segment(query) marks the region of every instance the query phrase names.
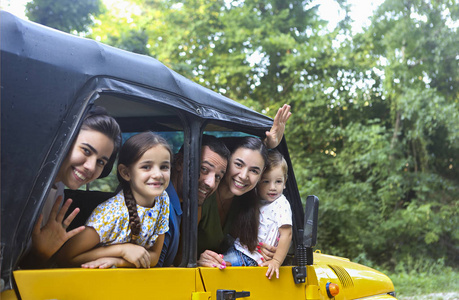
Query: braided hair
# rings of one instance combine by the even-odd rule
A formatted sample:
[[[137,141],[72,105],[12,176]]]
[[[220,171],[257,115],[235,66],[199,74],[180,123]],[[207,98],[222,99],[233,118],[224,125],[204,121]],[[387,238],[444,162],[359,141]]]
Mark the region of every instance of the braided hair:
[[[138,134],[131,137],[125,142],[120,151],[119,155],[118,166],[123,165],[129,168],[130,166],[134,164],[142,157],[145,152],[154,147],[160,145],[167,149],[172,160],[172,151],[170,146],[164,138],[152,132],[144,132],[139,134]],[[130,242],[135,244],[139,236],[141,228],[141,222],[137,212],[137,203],[133,195],[129,182],[122,177],[118,167],[117,175],[120,185],[123,190],[125,201],[129,214],[129,225],[131,232]]]

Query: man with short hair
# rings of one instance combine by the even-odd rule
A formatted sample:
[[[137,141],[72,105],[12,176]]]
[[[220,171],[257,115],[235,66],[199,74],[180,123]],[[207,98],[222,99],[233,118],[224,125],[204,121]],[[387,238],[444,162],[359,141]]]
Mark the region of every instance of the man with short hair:
[[[228,161],[230,152],[223,142],[211,135],[203,135],[201,149],[200,175],[198,181],[198,221],[200,217],[201,207],[205,199],[215,192],[226,171]],[[163,248],[157,266],[171,266],[178,251],[180,237],[181,207],[183,196],[183,146],[174,157],[174,162],[171,174],[171,178],[169,186],[166,190],[169,196],[170,200],[169,231],[165,234],[165,238]]]

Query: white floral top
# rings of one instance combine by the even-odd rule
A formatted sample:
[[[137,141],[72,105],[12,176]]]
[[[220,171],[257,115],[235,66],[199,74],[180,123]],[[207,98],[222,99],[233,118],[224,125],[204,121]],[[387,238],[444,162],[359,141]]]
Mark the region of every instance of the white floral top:
[[[127,207],[125,204],[123,190],[115,196],[97,206],[86,223],[86,225],[94,228],[99,235],[101,244],[106,245],[126,243],[130,241],[129,215]],[[139,239],[137,240],[136,244],[146,247],[148,249],[154,245],[158,235],[166,233],[169,229],[169,199],[168,195],[164,190],[163,194],[155,199],[155,203],[152,208],[148,208],[137,205],[137,210],[141,223],[141,227]]]

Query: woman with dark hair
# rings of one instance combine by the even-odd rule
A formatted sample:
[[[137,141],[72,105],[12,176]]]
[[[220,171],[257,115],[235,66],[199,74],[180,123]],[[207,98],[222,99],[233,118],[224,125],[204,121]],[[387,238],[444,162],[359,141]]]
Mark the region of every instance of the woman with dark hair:
[[[257,246],[252,244],[258,234],[258,203],[253,192],[266,166],[268,153],[268,148],[275,148],[280,142],[285,128],[285,124],[290,116],[290,106],[285,105],[277,112],[271,131],[266,133],[267,137],[265,142],[255,137],[246,137],[239,139],[234,145],[227,145],[232,154],[228,163],[227,171],[216,192],[205,201],[202,207],[202,215],[198,225],[198,251],[199,256],[198,264],[202,266],[225,268],[226,264],[223,259],[223,255],[217,253],[223,253],[226,249],[225,245],[232,244],[232,240],[228,242],[224,239],[230,235],[234,238],[238,238],[252,250]],[[234,228],[233,228],[233,224],[243,224]],[[273,247],[268,247],[267,251],[273,251]]]
[[[121,130],[116,121],[101,107],[96,106],[89,111],[83,122],[77,137],[60,167],[51,190],[46,200],[41,214],[33,229],[32,236],[32,244],[30,250],[21,263],[21,267],[43,267],[67,240],[83,230],[83,226],[67,232],[66,229],[78,213],[78,207],[64,220],[65,215],[72,201],[68,199],[61,208],[63,197],[64,188],[76,189],[102,176],[108,175],[111,170],[121,143]]]

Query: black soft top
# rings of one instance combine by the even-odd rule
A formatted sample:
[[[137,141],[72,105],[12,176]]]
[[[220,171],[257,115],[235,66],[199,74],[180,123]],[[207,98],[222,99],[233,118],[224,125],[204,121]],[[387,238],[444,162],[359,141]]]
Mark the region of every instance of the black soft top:
[[[185,112],[195,118],[221,121],[260,135],[272,125],[271,119],[183,77],[153,58],[124,51],[87,39],[60,32],[16,17],[2,10],[0,14],[1,82],[1,266],[2,279],[8,282],[20,256],[27,247],[31,232],[63,157],[78,130],[81,119],[91,104],[103,93],[112,91],[147,99],[153,99]]]

